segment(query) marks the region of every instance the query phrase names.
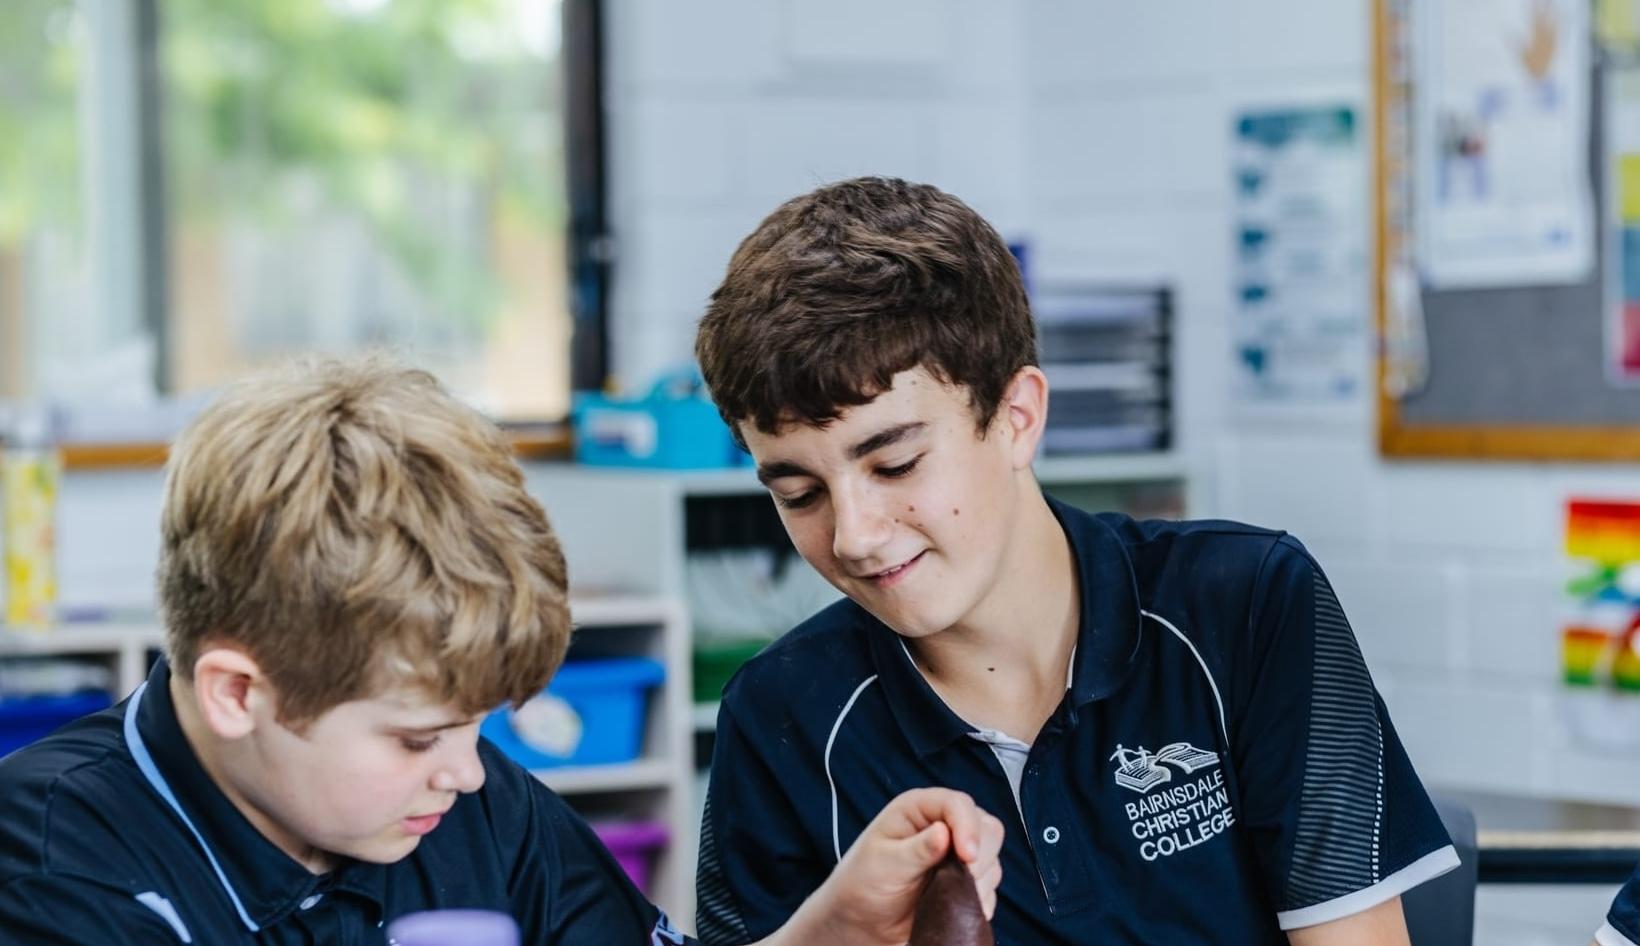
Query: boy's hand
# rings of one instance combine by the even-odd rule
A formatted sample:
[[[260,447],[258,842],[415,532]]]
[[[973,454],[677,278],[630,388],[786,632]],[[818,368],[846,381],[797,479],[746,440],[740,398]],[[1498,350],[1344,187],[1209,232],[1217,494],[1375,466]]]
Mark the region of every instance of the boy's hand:
[[[918,789],[901,794],[885,807],[850,848],[824,885],[814,893],[788,924],[763,944],[822,943],[852,946],[899,946],[907,941],[917,901],[931,869],[941,861],[954,841],[958,857],[969,866],[987,918],[993,914],[1002,870],[999,858],[1004,832],[1002,822],[982,810],[964,793],[943,789]]]

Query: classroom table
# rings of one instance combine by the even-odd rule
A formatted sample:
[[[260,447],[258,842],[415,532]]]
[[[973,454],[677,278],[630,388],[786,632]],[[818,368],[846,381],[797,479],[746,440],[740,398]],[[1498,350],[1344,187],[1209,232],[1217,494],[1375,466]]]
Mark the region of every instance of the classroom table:
[[[1443,795],[1468,805],[1476,817],[1479,884],[1622,884],[1640,863],[1640,807],[1560,801],[1480,792],[1442,791]]]

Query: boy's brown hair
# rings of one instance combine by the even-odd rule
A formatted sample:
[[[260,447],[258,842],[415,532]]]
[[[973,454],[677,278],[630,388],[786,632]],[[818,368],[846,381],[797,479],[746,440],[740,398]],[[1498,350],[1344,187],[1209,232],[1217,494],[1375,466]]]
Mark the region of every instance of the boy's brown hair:
[[[934,187],[891,178],[864,177],[827,185],[777,207],[738,247],[697,331],[696,355],[713,398],[738,438],[742,421],[770,434],[789,421],[823,426],[849,407],[867,403],[890,387],[896,373],[921,365],[944,382],[966,386],[981,433],[990,425],[1007,385],[1021,367],[1037,364],[1035,331],[1018,265],[995,230],[966,204]]]
[[[186,429],[173,448],[166,489],[158,583],[172,668],[187,680],[203,647],[216,643],[241,648],[258,663],[278,691],[280,719],[300,727],[338,704],[406,685],[472,715],[530,698],[545,685],[562,660],[570,635],[564,556],[540,505],[528,495],[510,448],[498,428],[444,391],[430,374],[375,356],[349,360],[306,360],[230,388]]]

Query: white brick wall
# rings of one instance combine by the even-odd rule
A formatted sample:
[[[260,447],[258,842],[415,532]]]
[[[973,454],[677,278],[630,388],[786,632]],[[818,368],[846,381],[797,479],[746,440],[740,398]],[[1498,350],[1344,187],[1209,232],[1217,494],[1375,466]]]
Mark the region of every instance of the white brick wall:
[[[622,387],[635,390],[658,371],[689,356],[693,326],[737,241],[777,204],[824,182],[868,172],[934,182],[964,196],[1007,235],[1023,234],[1027,223],[1025,6],[976,0],[857,0],[826,2],[743,0],[681,4],[656,0],[610,0],[608,117],[611,149],[611,218],[620,253],[612,300],[613,368]]]

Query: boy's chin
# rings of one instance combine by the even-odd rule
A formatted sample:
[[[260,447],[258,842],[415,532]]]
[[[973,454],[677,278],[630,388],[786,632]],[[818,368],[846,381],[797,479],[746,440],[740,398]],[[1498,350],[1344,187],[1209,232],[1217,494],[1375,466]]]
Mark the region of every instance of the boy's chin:
[[[896,608],[887,613],[878,613],[874,615],[901,636],[910,639],[922,639],[931,637],[959,623],[960,615],[948,607]]]
[[[420,836],[406,836],[401,834],[397,837],[383,837],[348,846],[349,850],[339,850],[333,853],[361,862],[387,865],[397,862],[410,855],[424,839]]]

